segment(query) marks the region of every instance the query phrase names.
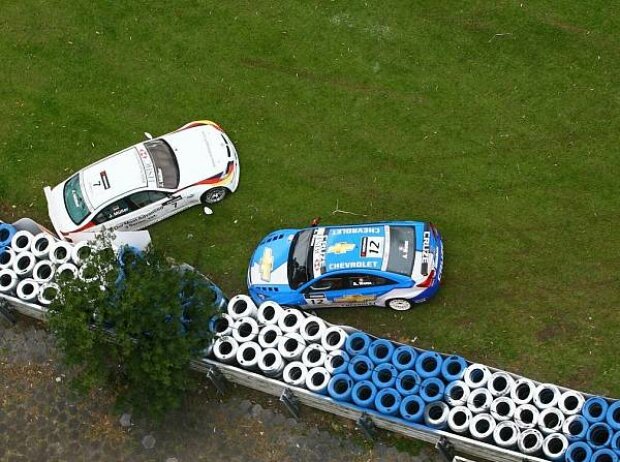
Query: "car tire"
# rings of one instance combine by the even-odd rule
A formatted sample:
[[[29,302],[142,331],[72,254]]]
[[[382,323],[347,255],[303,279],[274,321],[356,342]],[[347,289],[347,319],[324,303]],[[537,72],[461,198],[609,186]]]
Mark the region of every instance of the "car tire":
[[[412,302],[406,299],[401,299],[397,298],[395,299],[391,299],[386,302],[386,306],[396,311],[405,311],[410,310],[413,306]]]
[[[212,204],[220,202],[227,196],[228,190],[224,187],[217,187],[207,190],[201,197],[201,202],[204,204]]]

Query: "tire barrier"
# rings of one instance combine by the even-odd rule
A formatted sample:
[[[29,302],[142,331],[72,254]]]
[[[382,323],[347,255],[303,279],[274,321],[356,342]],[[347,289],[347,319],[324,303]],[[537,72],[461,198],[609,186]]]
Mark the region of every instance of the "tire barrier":
[[[570,444],[566,452],[565,457],[565,462],[590,462],[593,452],[589,445],[586,443],[579,441]]]
[[[283,371],[283,381],[288,384],[294,386],[305,387],[305,382],[308,371],[308,368],[302,363],[298,361],[293,361],[286,365]]]
[[[484,413],[479,413],[481,414],[474,415],[470,421],[469,430],[473,438],[479,441],[489,441],[493,438],[493,434],[496,427],[496,423],[490,414]]]
[[[368,380],[370,379],[374,369],[374,365],[368,356],[364,355],[359,355],[352,358],[349,363],[347,369],[350,376],[356,381]]]
[[[507,373],[499,371],[492,374],[489,379],[487,385],[488,389],[495,398],[504,396],[509,395],[511,390],[514,385],[514,379]]]
[[[46,258],[55,241],[53,237],[46,233],[40,233],[35,235],[31,243],[30,250],[35,256],[36,258],[41,259]]]
[[[213,353],[216,358],[220,361],[224,363],[233,363],[236,359],[236,354],[239,347],[238,342],[231,336],[222,336],[215,341],[213,349]]]
[[[306,347],[306,342],[300,334],[296,333],[289,333],[281,337],[280,337],[277,348],[283,360],[289,361],[298,360],[300,359]]]
[[[56,298],[60,293],[60,287],[55,283],[51,282],[47,282],[40,286],[39,291],[37,298],[38,303],[43,306],[47,306],[51,304]]]
[[[257,339],[259,331],[258,325],[255,319],[251,317],[243,317],[235,320],[232,327],[232,335],[235,340],[239,343],[254,341]]]
[[[440,374],[443,360],[440,354],[433,351],[426,351],[418,356],[415,365],[415,369],[422,379],[436,376]]]
[[[490,413],[497,422],[512,421],[515,414],[516,406],[513,400],[508,397],[503,396],[495,399],[491,404],[490,409]]]
[[[537,422],[539,428],[543,434],[550,434],[559,432],[562,428],[565,419],[563,414],[559,409],[554,407],[550,407],[542,410],[539,415]]]
[[[484,388],[477,388],[472,390],[471,390],[467,400],[467,407],[471,410],[473,414],[486,413],[490,411],[490,408],[493,401],[493,397],[488,389]]]
[[[373,362],[373,363],[378,365],[384,363],[390,362],[392,355],[394,351],[394,345],[390,341],[383,339],[379,339],[372,341],[368,349],[368,355]]]
[[[430,403],[436,401],[442,400],[444,396],[445,386],[442,380],[437,377],[429,377],[431,378],[424,379],[420,385],[419,395],[426,403]]]
[[[559,433],[552,433],[545,437],[542,448],[543,453],[544,457],[551,461],[555,461],[564,460],[564,456],[567,449],[568,449],[569,443],[566,437]]]
[[[606,414],[608,410],[609,406],[606,400],[602,398],[598,397],[592,397],[587,400],[584,404],[582,410],[582,414],[591,424],[601,422],[606,419]]]
[[[465,406],[460,405],[452,408],[449,413],[448,420],[448,428],[453,432],[459,434],[464,434],[468,433],[469,429],[470,422],[473,416],[470,410]]]
[[[610,443],[610,448],[619,455],[620,455],[620,431],[617,431],[613,436]]]
[[[382,363],[374,368],[371,375],[371,379],[372,381],[378,389],[389,388],[394,386],[398,375],[398,371],[394,365],[390,363]]]
[[[355,332],[349,336],[346,340],[345,345],[345,350],[349,355],[354,356],[359,354],[363,355],[367,353],[371,343],[370,337],[366,334],[362,332]]]
[[[399,410],[401,417],[406,420],[412,422],[422,422],[424,417],[424,412],[426,404],[419,396],[415,395],[409,395],[402,398]]]
[[[527,455],[536,455],[541,451],[544,440],[542,433],[536,429],[532,428],[522,430],[522,431],[517,444],[519,451],[520,452]]]
[[[257,368],[260,353],[262,352],[262,349],[258,343],[252,341],[248,341],[239,345],[236,355],[236,360],[238,364],[242,367],[246,369],[253,369]]]
[[[593,462],[618,462],[619,458],[615,452],[610,449],[606,448],[602,448],[593,452],[590,461]]]
[[[448,384],[444,392],[445,394],[445,399],[448,404],[453,407],[458,406],[466,406],[470,391],[469,387],[461,380],[457,380]]]
[[[329,396],[336,400],[341,401],[350,401],[354,385],[353,379],[347,374],[338,374],[330,378],[327,389]]]
[[[255,317],[257,312],[256,306],[250,297],[245,295],[237,295],[231,298],[227,306],[227,311],[233,320],[235,320],[246,317]]]
[[[35,265],[32,271],[32,275],[34,280],[40,283],[50,282],[53,278],[55,274],[55,268],[50,260],[39,260]]]
[[[6,293],[4,294],[12,293],[15,289],[18,283],[19,279],[16,273],[12,269],[6,268],[1,270],[0,271],[0,293]]]
[[[517,406],[518,406],[530,403],[532,400],[536,390],[536,386],[533,381],[523,378],[516,381],[515,382],[510,393],[510,396]]]
[[[327,356],[327,352],[325,350],[320,344],[316,343],[309,343],[305,348],[301,356],[301,362],[309,369],[325,365],[325,361]]]
[[[441,375],[446,381],[451,382],[461,380],[467,368],[467,363],[462,357],[458,356],[450,356],[444,360],[441,369]]]
[[[395,415],[399,411],[401,402],[401,396],[395,389],[391,388],[383,388],[377,392],[374,402],[375,408],[381,413],[385,415]]]
[[[15,252],[9,247],[0,247],[0,269],[12,268],[12,266],[15,256]]]
[[[561,396],[561,392],[559,391],[558,387],[552,384],[541,384],[536,388],[533,399],[533,404],[541,410],[542,410],[556,406]]]
[[[259,324],[264,325],[272,325],[277,324],[284,311],[279,304],[269,301],[261,303],[257,310],[257,314],[256,317]]]
[[[525,429],[532,429],[537,425],[540,412],[536,407],[530,404],[525,404],[518,406],[515,410],[514,420],[520,428]]]
[[[415,349],[411,347],[406,345],[401,346],[397,347],[392,355],[391,361],[398,370],[400,371],[413,369],[418,355]]]
[[[39,291],[40,285],[35,280],[30,278],[26,278],[19,281],[16,288],[16,293],[17,297],[23,301],[27,302],[31,302],[37,299]]]
[[[375,385],[369,380],[363,380],[357,382],[354,386],[352,392],[352,399],[355,404],[360,407],[370,409],[374,408],[374,402],[377,392]]]
[[[585,400],[582,394],[574,391],[569,390],[563,393],[560,398],[558,402],[558,406],[563,413],[567,416],[575,415],[581,412],[582,409],[585,402]]]
[[[487,366],[480,364],[471,364],[465,371],[463,376],[463,380],[473,392],[474,389],[485,387],[491,376],[491,373]]]
[[[579,441],[585,439],[590,425],[585,417],[581,415],[572,415],[565,419],[564,423],[562,427],[562,433],[571,441]]]
[[[327,388],[331,378],[331,374],[323,367],[315,367],[317,368],[310,369],[306,377],[306,388],[314,393],[323,394],[327,394]]]
[[[278,326],[284,334],[293,333],[299,332],[302,323],[305,319],[303,315],[300,311],[295,309],[290,308],[284,310],[278,322]]]
[[[611,428],[608,424],[602,422],[598,422],[591,425],[587,431],[586,440],[587,442],[594,450],[603,448],[609,446],[611,442],[613,436],[613,432]]]
[[[440,401],[436,401],[426,405],[424,413],[424,421],[429,428],[438,429],[443,429],[447,428],[448,424],[449,408],[446,403]]]
[[[265,326],[260,329],[258,337],[258,342],[260,346],[266,349],[269,348],[277,348],[278,343],[279,339],[283,337],[283,334],[281,330],[278,326],[274,324],[270,324]]]
[[[226,313],[222,313],[215,314],[209,321],[209,330],[213,333],[215,337],[228,336],[232,334],[232,327],[234,322],[230,316]]]
[[[49,258],[53,263],[57,265],[61,265],[65,263],[69,263],[71,259],[72,248],[71,244],[64,241],[59,241],[53,244],[49,252]]]
[[[70,263],[64,263],[59,265],[56,269],[56,274],[58,278],[62,278],[69,277],[73,279],[78,276],[78,268],[74,264]]]
[[[336,375],[343,372],[347,371],[348,365],[350,361],[350,357],[345,351],[341,350],[335,350],[328,353],[325,362],[325,367],[332,375]]]
[[[76,244],[72,249],[71,254],[71,260],[76,266],[80,266],[86,261],[90,258],[94,250],[93,246],[89,242],[85,241],[81,241]]]
[[[412,370],[405,370],[400,372],[396,379],[395,385],[398,392],[403,396],[407,396],[411,395],[418,394],[422,380],[418,373]]]
[[[30,249],[34,236],[32,233],[26,230],[16,231],[11,240],[11,248],[17,253],[28,251]]]
[[[620,401],[616,401],[616,402],[609,406],[606,415],[606,420],[609,426],[615,431],[620,431]]]
[[[34,268],[37,262],[36,258],[29,250],[25,250],[17,254],[13,262],[13,269],[18,277],[21,278],[29,277],[31,275]]]
[[[259,357],[258,366],[261,372],[266,376],[274,378],[279,376],[282,372],[285,366],[284,360],[276,348],[268,348],[263,350]]]
[[[302,321],[299,331],[302,336],[308,343],[313,342],[320,342],[324,332],[326,328],[325,324],[323,320],[315,316],[310,316]]]
[[[10,246],[12,241],[13,236],[15,235],[17,231],[13,225],[6,223],[0,223],[0,249]]]
[[[345,331],[341,327],[333,326],[326,329],[323,334],[321,338],[321,343],[324,349],[329,352],[342,349],[345,343],[348,336]]]
[[[493,432],[493,440],[495,444],[501,447],[509,449],[516,448],[521,432],[518,426],[512,421],[500,421],[496,426]]]

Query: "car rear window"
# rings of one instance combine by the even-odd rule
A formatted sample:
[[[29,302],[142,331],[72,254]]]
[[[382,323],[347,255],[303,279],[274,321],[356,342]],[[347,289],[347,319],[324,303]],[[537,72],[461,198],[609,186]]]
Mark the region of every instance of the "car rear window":
[[[155,168],[158,186],[167,189],[174,189],[178,188],[180,177],[180,173],[176,156],[172,150],[166,142],[162,140],[157,139],[149,141],[144,144],[152,159]]]
[[[411,276],[415,257],[415,231],[413,227],[403,226],[390,226],[390,244],[387,271],[407,276]]]
[[[80,183],[79,173],[77,174],[65,182],[63,193],[65,207],[70,218],[76,225],[81,223],[91,213],[85,202]]]

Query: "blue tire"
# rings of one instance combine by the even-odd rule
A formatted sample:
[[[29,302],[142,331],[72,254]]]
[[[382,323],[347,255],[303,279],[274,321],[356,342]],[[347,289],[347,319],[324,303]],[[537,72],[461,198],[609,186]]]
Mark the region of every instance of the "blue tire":
[[[448,382],[456,381],[457,380],[461,380],[468,365],[466,361],[462,357],[458,356],[450,356],[444,360],[441,369],[441,374],[444,379]]]
[[[413,348],[406,345],[402,345],[395,349],[392,355],[391,361],[394,366],[400,371],[411,369],[413,369],[418,355],[417,351]]]
[[[341,401],[350,401],[353,389],[354,383],[353,379],[347,374],[337,374],[330,379],[327,389],[329,396],[336,400]]]
[[[584,405],[582,409],[582,414],[590,423],[594,423],[601,422],[605,420],[606,416],[609,406],[606,400],[600,397],[592,397],[587,400]]]
[[[373,362],[378,365],[379,364],[385,363],[390,361],[395,348],[393,344],[389,341],[384,339],[377,339],[372,342],[369,347],[368,355]]]
[[[600,449],[609,446],[612,440],[613,432],[610,426],[603,422],[599,422],[591,425],[587,432],[586,440],[590,446],[594,449]]]
[[[442,400],[444,396],[445,386],[443,382],[440,378],[436,377],[431,377],[422,381],[420,385],[420,389],[419,394],[422,399],[427,403],[429,403]]]
[[[442,356],[438,353],[431,351],[427,351],[418,356],[415,365],[415,369],[422,379],[438,376],[440,374],[443,361]]]
[[[610,446],[612,450],[618,454],[620,457],[620,430],[613,435],[613,436],[611,440]]]
[[[603,448],[595,451],[591,457],[590,462],[618,462],[618,456],[615,452],[608,448]]]
[[[364,380],[355,384],[352,390],[352,394],[351,396],[354,403],[358,406],[365,408],[372,409],[377,392],[375,385],[369,380]]]
[[[0,250],[4,247],[10,246],[13,237],[17,231],[13,225],[6,223],[0,223]]]
[[[406,420],[412,422],[419,422],[423,421],[424,411],[426,404],[423,399],[419,396],[415,395],[410,395],[403,398],[400,405],[400,415]]]
[[[567,450],[565,454],[565,458],[566,462],[590,462],[593,452],[589,445],[584,442],[575,442],[570,445]]]
[[[415,394],[418,394],[420,386],[422,380],[418,373],[412,370],[404,370],[397,376],[395,386],[398,392],[403,396],[407,396]]]
[[[367,380],[371,378],[372,373],[374,369],[374,364],[368,356],[364,355],[359,355],[354,357],[353,357],[349,363],[347,370],[349,375],[356,381]]]
[[[368,350],[371,343],[371,339],[366,333],[362,332],[356,332],[347,337],[345,345],[345,350],[349,355],[354,356],[360,354],[366,354]]]
[[[377,366],[373,371],[371,377],[372,381],[378,389],[386,388],[394,386],[398,375],[398,371],[394,365],[390,363],[384,363]]]
[[[374,404],[376,410],[385,415],[395,415],[399,410],[401,402],[401,396],[395,389],[391,388],[384,388],[379,391],[375,397]]]
[[[608,409],[606,415],[606,420],[612,429],[616,431],[620,431],[620,401],[615,401]]]

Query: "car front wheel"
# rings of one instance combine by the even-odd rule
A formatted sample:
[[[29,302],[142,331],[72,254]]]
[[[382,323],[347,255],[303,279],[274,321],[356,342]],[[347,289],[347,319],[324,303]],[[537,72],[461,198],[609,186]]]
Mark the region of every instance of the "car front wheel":
[[[412,308],[412,304],[409,300],[403,299],[392,299],[387,301],[386,305],[390,308],[396,311],[406,311]]]
[[[226,197],[228,190],[223,187],[217,187],[206,191],[202,196],[200,201],[204,204],[212,204],[220,202]]]

